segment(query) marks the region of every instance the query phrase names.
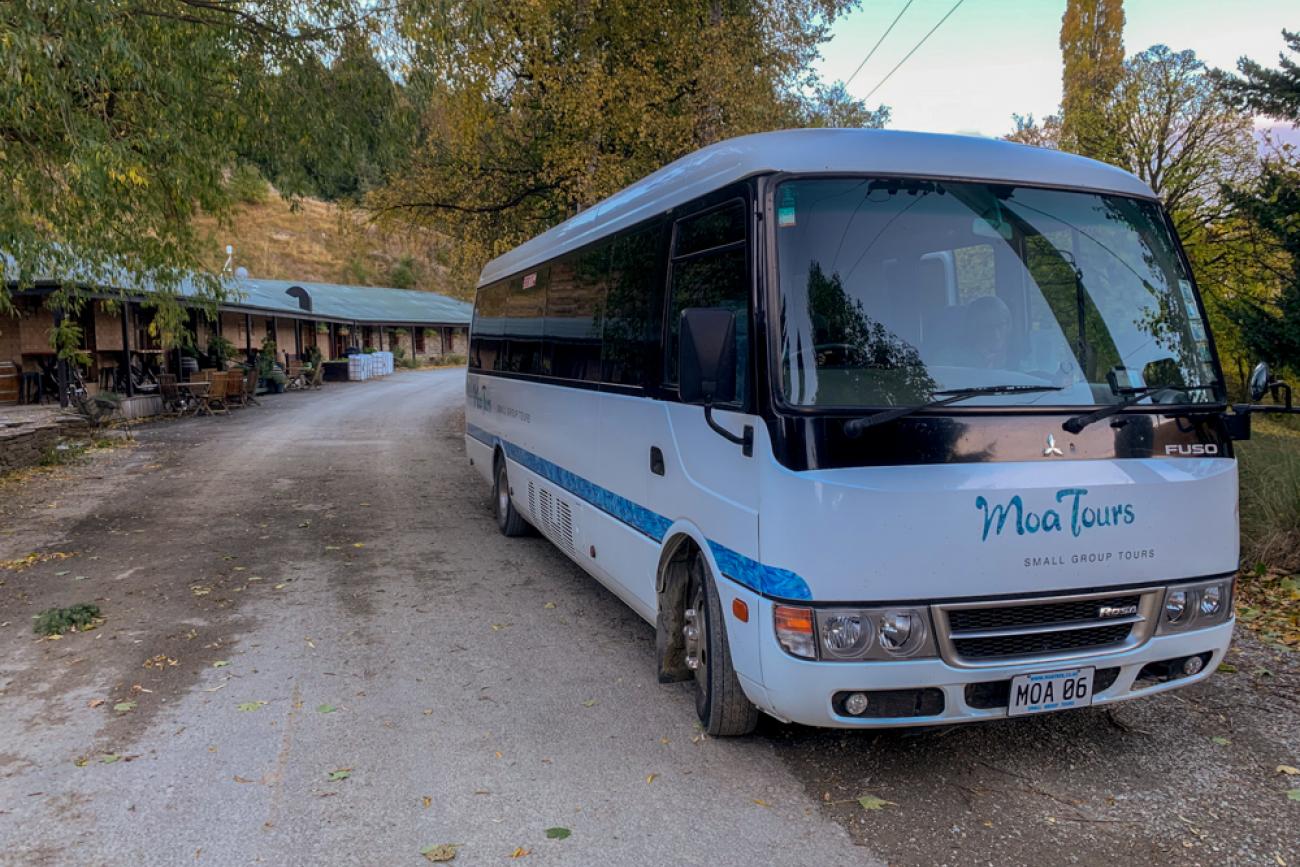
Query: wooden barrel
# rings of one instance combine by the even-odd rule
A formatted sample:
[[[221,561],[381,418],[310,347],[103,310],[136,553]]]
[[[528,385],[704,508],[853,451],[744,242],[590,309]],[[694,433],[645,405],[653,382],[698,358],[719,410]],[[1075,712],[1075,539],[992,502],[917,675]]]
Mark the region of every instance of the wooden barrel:
[[[18,369],[12,362],[0,362],[0,405],[7,404],[16,404],[19,398],[20,376]]]

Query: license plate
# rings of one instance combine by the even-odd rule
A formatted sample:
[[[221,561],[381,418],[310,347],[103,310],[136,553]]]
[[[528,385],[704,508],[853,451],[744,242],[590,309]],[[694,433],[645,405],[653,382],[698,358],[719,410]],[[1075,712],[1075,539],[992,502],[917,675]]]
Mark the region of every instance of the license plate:
[[[1017,676],[1011,681],[1008,717],[1084,707],[1092,705],[1094,668],[1089,667]]]

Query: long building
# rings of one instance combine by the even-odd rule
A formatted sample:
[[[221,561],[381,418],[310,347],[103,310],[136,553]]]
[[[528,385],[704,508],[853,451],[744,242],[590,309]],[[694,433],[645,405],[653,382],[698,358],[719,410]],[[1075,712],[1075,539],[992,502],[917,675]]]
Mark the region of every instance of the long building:
[[[343,358],[349,349],[385,350],[424,360],[465,353],[473,305],[441,294],[392,288],[238,277],[227,280],[228,295],[213,320],[198,301],[198,290],[191,282],[181,284],[181,298],[194,300],[188,307],[188,329],[193,338],[192,350],[164,350],[151,326],[154,314],[146,293],[128,285],[93,291],[79,315],[84,349],[91,363],[83,372],[87,384],[130,391],[130,378],[118,375],[129,365],[156,370],[177,370],[179,353],[203,355],[217,332],[235,346],[235,359],[252,361],[268,337],[276,342],[278,359],[301,359],[315,346],[325,359]],[[50,335],[59,313],[47,305],[48,296],[60,287],[57,282],[42,281],[20,293],[11,285],[14,313],[0,316],[0,368],[11,363],[19,372],[20,395],[35,373],[49,374],[56,366]]]

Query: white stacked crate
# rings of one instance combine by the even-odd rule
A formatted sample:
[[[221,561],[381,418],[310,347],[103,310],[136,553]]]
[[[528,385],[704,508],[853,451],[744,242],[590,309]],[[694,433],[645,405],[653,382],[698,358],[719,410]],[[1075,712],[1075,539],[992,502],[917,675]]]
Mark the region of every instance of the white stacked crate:
[[[348,377],[349,381],[362,381],[371,377],[372,373],[371,356],[363,354],[355,354],[348,357]]]

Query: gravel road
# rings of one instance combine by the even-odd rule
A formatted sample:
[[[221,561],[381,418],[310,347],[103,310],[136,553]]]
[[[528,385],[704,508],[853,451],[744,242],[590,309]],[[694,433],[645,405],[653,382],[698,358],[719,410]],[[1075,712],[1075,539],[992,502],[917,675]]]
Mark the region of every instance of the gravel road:
[[[421,864],[426,846],[457,843],[456,864],[1002,864],[1223,863],[1300,863],[1299,805],[1285,796],[1300,780],[1276,769],[1300,764],[1300,668],[1292,657],[1242,637],[1229,660],[1237,668],[1198,687],[1124,706],[982,726],[881,733],[822,732],[765,720],[755,737],[731,741],[702,737],[687,688],[654,681],[652,629],[540,538],[503,539],[492,522],[486,487],[465,463],[462,442],[463,371],[445,369],[268,398],[260,406],[223,417],[157,423],[137,432],[138,441],[50,473],[0,483],[0,563],[45,554],[29,567],[0,569],[0,864]],[[95,600],[107,619],[95,630],[50,642],[33,637],[29,618],[45,607]],[[865,811],[856,800],[867,793],[890,803]]]

